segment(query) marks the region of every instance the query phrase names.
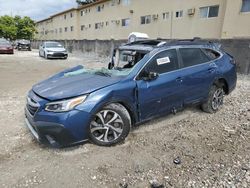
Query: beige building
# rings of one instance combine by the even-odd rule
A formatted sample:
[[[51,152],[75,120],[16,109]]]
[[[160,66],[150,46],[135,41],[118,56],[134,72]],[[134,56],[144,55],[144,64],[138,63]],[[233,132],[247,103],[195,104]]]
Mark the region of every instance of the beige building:
[[[54,15],[46,19],[37,22],[37,27],[38,33],[36,38],[40,40],[68,40],[73,39],[77,40],[88,39],[90,40],[95,39],[105,40],[114,39],[127,39],[130,32],[140,32],[147,33],[150,38],[191,38],[195,37],[210,38],[250,38],[250,0],[99,0],[98,2],[67,10]]]

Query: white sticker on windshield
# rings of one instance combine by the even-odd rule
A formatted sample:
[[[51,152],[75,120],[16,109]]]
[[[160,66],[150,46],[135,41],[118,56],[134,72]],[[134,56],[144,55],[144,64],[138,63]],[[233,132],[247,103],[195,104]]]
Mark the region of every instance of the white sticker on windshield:
[[[160,65],[170,63],[170,61],[169,57],[163,57],[165,58],[161,58],[157,59],[157,64]]]

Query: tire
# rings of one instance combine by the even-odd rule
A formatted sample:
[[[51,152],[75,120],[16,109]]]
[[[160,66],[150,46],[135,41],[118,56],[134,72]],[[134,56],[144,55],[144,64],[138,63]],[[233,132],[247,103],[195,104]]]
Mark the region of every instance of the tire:
[[[213,85],[210,90],[209,92],[207,101],[202,104],[201,107],[204,112],[211,113],[215,113],[221,108],[223,104],[224,96],[225,93],[223,89],[223,85]]]
[[[44,58],[47,59],[46,53],[44,51]]]
[[[125,140],[125,139],[129,133],[131,125],[131,119],[129,114],[125,107],[119,104],[113,103],[106,106],[96,113],[92,119],[92,120],[89,127],[88,132],[90,140],[95,144],[101,146],[111,146],[120,143]]]

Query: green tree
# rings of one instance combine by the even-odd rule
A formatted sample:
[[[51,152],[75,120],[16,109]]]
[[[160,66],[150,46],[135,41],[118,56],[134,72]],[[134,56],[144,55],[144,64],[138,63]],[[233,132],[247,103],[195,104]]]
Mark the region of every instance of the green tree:
[[[0,37],[2,37],[13,40],[16,39],[17,29],[15,21],[12,17],[5,15],[7,16],[4,16],[0,17]]]
[[[26,17],[14,16],[16,17],[6,16],[8,15],[0,17],[0,37],[2,37],[7,38],[11,40],[20,39],[33,39],[36,32],[35,22],[30,18],[25,16]]]

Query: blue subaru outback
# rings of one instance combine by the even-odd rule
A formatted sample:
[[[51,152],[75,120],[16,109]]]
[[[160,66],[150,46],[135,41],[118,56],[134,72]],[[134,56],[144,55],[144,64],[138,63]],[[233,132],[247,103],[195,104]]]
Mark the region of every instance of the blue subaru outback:
[[[121,46],[114,51],[113,56],[108,68],[96,69],[87,69],[82,66],[78,66],[64,71],[53,76],[33,86],[29,92],[27,98],[27,104],[25,110],[25,120],[28,127],[36,139],[40,142],[57,147],[73,145],[88,140],[98,145],[105,146],[110,146],[118,143],[124,140],[129,133],[131,127],[148,120],[170,113],[175,113],[179,110],[190,104],[201,105],[202,110],[209,113],[215,113],[222,107],[224,95],[228,95],[235,87],[237,78],[236,73],[236,66],[233,57],[222,50],[218,44],[204,41],[196,40],[169,41],[153,40],[146,40],[129,43]]]

